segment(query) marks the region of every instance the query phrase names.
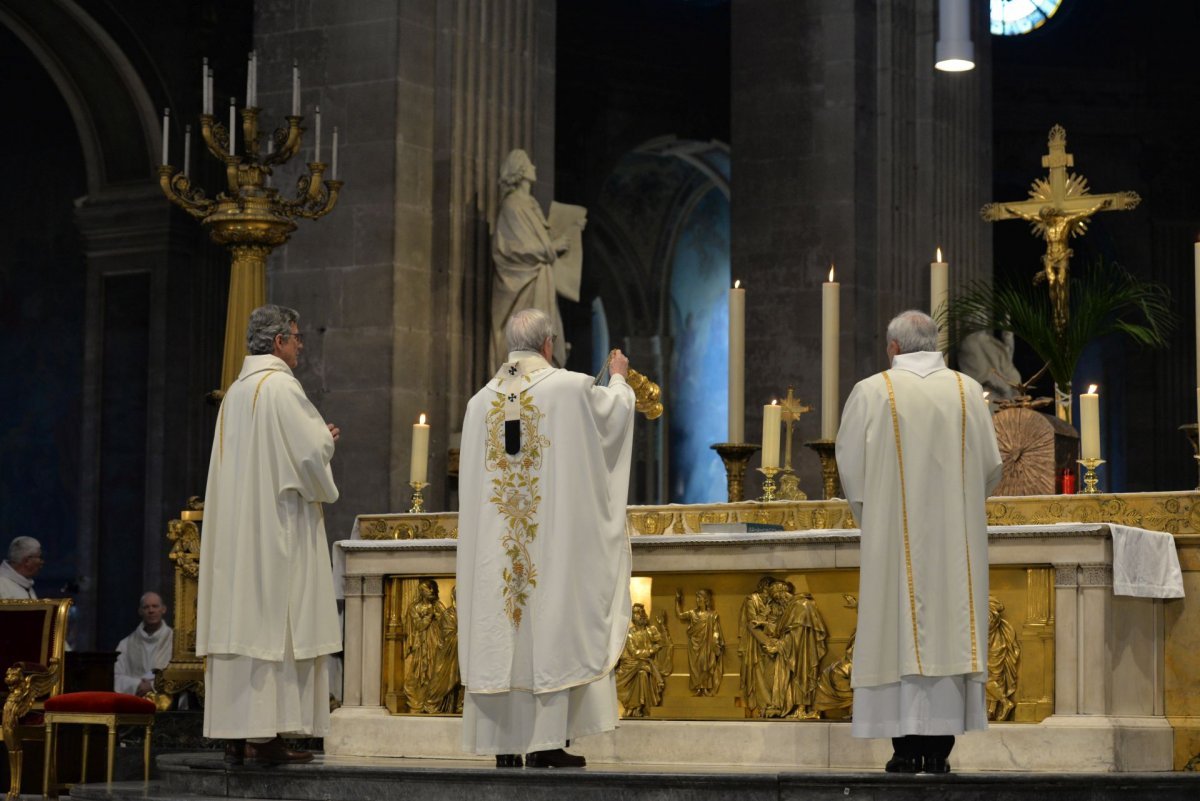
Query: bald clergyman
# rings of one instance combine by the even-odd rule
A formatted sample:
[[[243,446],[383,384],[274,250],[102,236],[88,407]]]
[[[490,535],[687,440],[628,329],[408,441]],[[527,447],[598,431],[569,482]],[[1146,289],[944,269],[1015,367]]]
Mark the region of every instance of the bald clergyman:
[[[948,757],[956,734],[987,727],[985,701],[988,643],[988,547],[985,499],[1001,478],[1001,460],[991,419],[978,382],[945,367],[935,322],[922,312],[907,311],[894,318],[887,328],[887,352],[892,368],[857,383],[847,400],[836,442],[837,461],[845,494],[862,529],[859,612],[852,679],[854,691],[851,732],[854,737],[892,737],[895,753],[885,768],[890,772],[950,772]]]
[[[629,361],[616,350],[610,360],[612,378],[608,386],[595,386],[592,377],[551,367],[555,332],[551,318],[537,309],[515,313],[505,326],[509,355],[495,377],[469,401],[463,425],[457,575],[460,671],[466,691],[463,713],[463,749],[471,753],[497,755],[497,767],[519,766],[540,767],[583,766],[584,758],[562,750],[574,738],[615,729],[619,712],[613,670],[623,648],[631,613],[629,587],[631,556],[625,525],[635,403],[634,392],[625,381]]]

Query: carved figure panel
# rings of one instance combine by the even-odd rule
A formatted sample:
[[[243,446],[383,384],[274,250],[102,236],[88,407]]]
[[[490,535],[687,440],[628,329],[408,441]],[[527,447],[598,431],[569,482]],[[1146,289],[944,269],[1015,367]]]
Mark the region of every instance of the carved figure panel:
[[[701,589],[696,592],[696,607],[686,611],[683,605],[684,591],[677,588],[675,602],[677,619],[686,625],[689,674],[689,688],[694,696],[709,697],[716,695],[719,691],[723,675],[725,642],[718,613],[713,606],[713,593],[711,589]]]
[[[448,604],[444,602],[439,581],[432,578],[410,579],[388,578],[385,604],[384,661],[385,703],[390,711],[417,714],[450,714],[461,712],[463,695],[458,664],[458,624],[454,587],[450,590]]]
[[[821,661],[827,652],[828,631],[812,595],[806,591],[797,593],[792,582],[765,576],[743,603],[741,620],[739,652],[742,657],[742,697],[752,717],[814,719],[818,717],[815,702]]]
[[[636,602],[632,608],[632,617],[623,653],[617,662],[616,675],[617,693],[626,718],[647,718],[650,709],[661,705],[667,676],[671,671],[671,665],[667,661],[673,645],[663,616],[657,625],[652,625],[644,605]]]
[[[989,597],[988,662],[988,679],[986,687],[986,696],[988,719],[992,721],[1008,720],[1016,706],[1018,671],[1021,648],[1013,626],[1001,616],[1005,609],[1004,604],[994,597]]]

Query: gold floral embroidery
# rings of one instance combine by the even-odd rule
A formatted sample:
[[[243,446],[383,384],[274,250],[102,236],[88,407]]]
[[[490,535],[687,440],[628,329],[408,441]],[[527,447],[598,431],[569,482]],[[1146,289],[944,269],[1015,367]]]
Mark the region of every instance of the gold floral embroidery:
[[[549,438],[539,434],[539,426],[544,416],[525,392],[520,395],[521,450],[516,454],[508,454],[504,448],[505,394],[498,393],[487,416],[487,440],[485,469],[493,474],[490,502],[495,505],[505,522],[505,532],[501,542],[509,561],[503,572],[506,613],[514,628],[519,628],[531,588],[537,587],[537,571],[529,551],[529,545],[537,537],[538,525],[536,515],[541,500],[539,472],[544,451],[550,444]]]

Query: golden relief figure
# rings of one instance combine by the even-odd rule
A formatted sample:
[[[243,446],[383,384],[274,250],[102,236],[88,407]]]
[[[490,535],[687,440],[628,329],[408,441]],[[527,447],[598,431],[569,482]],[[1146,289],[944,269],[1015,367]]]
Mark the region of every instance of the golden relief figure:
[[[448,620],[447,610],[440,601],[437,582],[425,577],[418,582],[417,597],[404,613],[403,621],[406,643],[404,649],[404,694],[410,712],[426,714],[455,712],[459,685],[459,673],[457,661],[457,613]]]
[[[1014,697],[1016,693],[1020,645],[1013,626],[1001,616],[1006,607],[997,599],[989,596],[988,665],[988,680],[986,686],[987,714],[990,721],[1003,721],[1008,719],[1015,707]]]
[[[662,651],[670,648],[669,635],[664,637],[665,624],[661,628],[651,625],[644,605],[636,602],[632,607],[631,621],[623,652],[618,661],[616,671],[616,680],[618,696],[626,718],[642,718],[648,716],[650,708],[661,705],[666,676],[662,669],[664,658]]]
[[[842,658],[831,663],[821,673],[816,690],[815,707],[818,712],[823,714],[832,711],[852,709],[853,699],[853,689],[851,683],[853,664],[853,652],[856,635],[856,629],[851,635]],[[853,595],[845,594],[846,608],[857,609],[857,600]]]
[[[828,631],[812,595],[806,592],[797,594],[792,583],[768,577],[761,579],[755,592],[748,596],[742,607],[740,648],[743,655],[742,684],[743,703],[752,717],[814,719],[820,715],[815,707],[820,662],[827,651]]]
[[[718,614],[713,607],[713,594],[711,589],[699,589],[696,593],[696,608],[686,611],[683,606],[684,591],[680,588],[676,590],[675,605],[677,619],[686,624],[689,673],[689,688],[694,696],[712,697],[718,693],[723,674],[725,642]]]

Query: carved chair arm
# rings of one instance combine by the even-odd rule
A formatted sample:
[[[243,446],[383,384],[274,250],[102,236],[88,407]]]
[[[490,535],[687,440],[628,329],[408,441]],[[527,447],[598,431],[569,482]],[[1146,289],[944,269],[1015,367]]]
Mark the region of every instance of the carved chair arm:
[[[9,690],[3,709],[2,725],[4,742],[12,750],[19,750],[16,740],[16,729],[22,717],[29,713],[37,701],[49,695],[57,682],[62,666],[61,660],[52,659],[47,667],[36,663],[22,662],[16,663],[8,668],[5,674],[5,681]]]

